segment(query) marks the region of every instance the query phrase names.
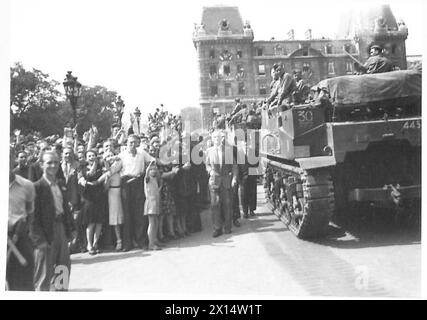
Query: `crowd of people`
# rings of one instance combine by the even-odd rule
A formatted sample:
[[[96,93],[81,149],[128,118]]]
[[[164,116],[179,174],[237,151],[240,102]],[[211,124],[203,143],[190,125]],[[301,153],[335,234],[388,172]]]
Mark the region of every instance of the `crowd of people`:
[[[127,132],[118,125],[112,125],[110,138],[100,139],[96,128],[92,127],[80,138],[74,128],[64,128],[64,137],[54,136],[43,138],[36,134],[22,136],[18,131],[12,139],[10,151],[11,159],[9,197],[9,247],[7,271],[7,282],[10,290],[55,290],[66,289],[66,285],[59,286],[57,266],[65,266],[70,273],[70,254],[82,252],[91,255],[102,254],[103,250],[127,251],[137,248],[148,250],[161,250],[168,242],[202,231],[200,212],[210,203],[214,228],[214,237],[231,232],[231,226],[240,227],[239,186],[245,218],[253,215],[256,208],[256,178],[249,177],[246,166],[238,166],[236,161],[226,166],[214,162],[209,150],[219,150],[226,142],[224,134],[217,130],[210,136],[182,133],[182,119],[157,109],[154,115],[149,116],[148,133],[134,134],[131,129]],[[198,155],[207,160],[200,163],[191,160],[192,149],[198,145]],[[168,145],[169,155],[178,149],[178,157],[161,157],[161,149]],[[165,127],[174,133],[163,137]]]

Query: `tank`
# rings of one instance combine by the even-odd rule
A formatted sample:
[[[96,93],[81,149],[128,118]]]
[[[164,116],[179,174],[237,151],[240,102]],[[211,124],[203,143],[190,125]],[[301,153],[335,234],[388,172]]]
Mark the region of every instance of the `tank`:
[[[298,238],[307,239],[325,236],[331,219],[349,222],[354,215],[359,215],[367,210],[386,210],[391,218],[397,220],[420,210],[421,185],[421,72],[405,70],[369,75],[349,75],[323,80],[311,89],[318,96],[309,103],[288,107],[263,108],[260,136],[260,154],[264,169],[264,185],[266,197],[272,206],[273,211]]]

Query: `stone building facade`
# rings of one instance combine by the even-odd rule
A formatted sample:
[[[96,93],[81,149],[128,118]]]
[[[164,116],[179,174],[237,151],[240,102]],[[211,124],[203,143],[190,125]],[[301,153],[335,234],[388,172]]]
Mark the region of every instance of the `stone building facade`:
[[[375,10],[343,18],[340,27],[342,34],[338,39],[323,38],[319,39],[312,38],[311,30],[306,30],[305,39],[295,39],[293,30],[288,31],[288,40],[254,40],[254,32],[248,22],[243,23],[238,7],[224,6],[203,7],[201,24],[195,26],[193,42],[197,51],[199,72],[200,102],[203,128],[207,129],[211,126],[214,115],[230,111],[234,105],[234,100],[237,96],[245,103],[257,102],[266,98],[270,94],[271,72],[273,64],[277,62],[283,63],[288,73],[299,68],[308,82],[313,85],[325,78],[354,73],[354,61],[349,55],[362,62],[368,58],[371,44],[378,44],[384,46],[384,52],[400,69],[406,69],[406,56],[405,41],[409,33],[403,21],[396,22],[389,6],[385,5]]]

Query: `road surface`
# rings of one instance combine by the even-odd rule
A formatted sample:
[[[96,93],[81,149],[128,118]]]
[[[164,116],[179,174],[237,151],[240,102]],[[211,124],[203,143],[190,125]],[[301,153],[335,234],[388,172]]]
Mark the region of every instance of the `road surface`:
[[[95,292],[116,292],[175,295],[179,298],[182,294],[195,295],[201,298],[211,296],[221,298],[225,295],[238,296],[242,299],[253,296],[285,298],[290,297],[328,296],[333,297],[419,297],[421,293],[421,250],[420,237],[417,232],[400,233],[372,230],[359,237],[338,229],[320,242],[310,242],[297,239],[276,216],[272,214],[264,200],[262,188],[259,188],[257,215],[248,219],[241,219],[241,228],[233,228],[233,233],[212,239],[210,212],[206,210],[201,213],[203,227],[203,231],[178,240],[169,241],[163,250],[157,251],[134,250],[126,253],[106,252],[99,255],[77,254],[72,255],[72,266],[69,291]]]

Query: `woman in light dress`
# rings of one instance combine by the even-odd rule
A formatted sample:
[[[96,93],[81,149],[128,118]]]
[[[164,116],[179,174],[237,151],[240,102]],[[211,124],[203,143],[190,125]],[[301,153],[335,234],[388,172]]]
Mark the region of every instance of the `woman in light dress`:
[[[160,250],[161,248],[157,238],[159,226],[160,204],[160,200],[161,180],[160,173],[154,161],[152,161],[147,168],[146,172],[146,176],[144,180],[144,190],[146,198],[144,206],[144,215],[148,215],[149,222],[148,231],[149,245],[148,250]]]
[[[117,158],[113,152],[109,150],[103,154],[106,171],[102,177],[97,182],[105,182],[105,187],[108,191],[109,219],[109,225],[114,226],[115,233],[117,241],[116,244],[116,251],[122,251],[122,246],[121,225],[123,224],[124,216],[122,205],[120,186],[120,177],[121,161]]]

